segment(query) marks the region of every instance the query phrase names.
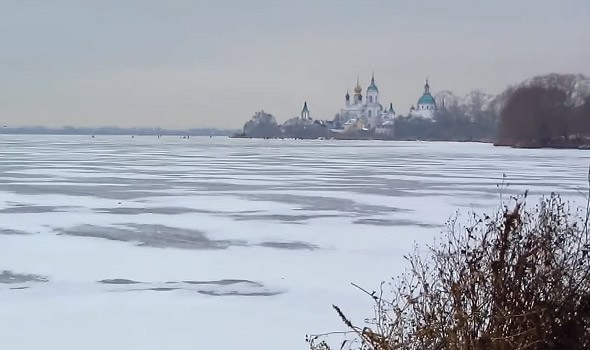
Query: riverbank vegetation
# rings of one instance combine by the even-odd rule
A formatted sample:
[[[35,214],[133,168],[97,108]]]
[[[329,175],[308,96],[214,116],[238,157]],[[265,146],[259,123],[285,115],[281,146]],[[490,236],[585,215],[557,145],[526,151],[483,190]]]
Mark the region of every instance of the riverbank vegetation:
[[[526,207],[525,198],[516,199],[492,216],[471,215],[466,223],[451,220],[441,241],[428,248],[420,247],[406,257],[408,268],[402,275],[372,292],[357,286],[374,304],[374,314],[362,324],[354,324],[346,313],[346,305],[334,306],[335,315],[341,319],[348,330],[343,341],[341,333],[308,336],[307,340],[312,350],[345,349],[360,349],[389,350],[398,349],[435,350],[439,349],[470,350],[517,350],[590,349],[590,243],[588,229],[588,207],[584,210],[571,208],[555,194],[543,199],[535,207]]]

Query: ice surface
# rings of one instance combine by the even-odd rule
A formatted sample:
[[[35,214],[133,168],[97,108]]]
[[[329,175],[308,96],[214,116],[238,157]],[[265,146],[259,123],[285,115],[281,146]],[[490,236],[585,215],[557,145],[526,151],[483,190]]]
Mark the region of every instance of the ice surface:
[[[449,218],[472,210],[481,213],[499,207],[500,199],[530,191],[529,203],[554,190],[575,203],[583,202],[590,154],[575,150],[519,150],[467,143],[257,140],[214,138],[187,139],[146,137],[0,136],[0,283],[0,325],[3,346],[12,349],[260,349],[303,349],[305,333],[343,329],[330,305],[337,304],[358,321],[371,313],[370,300],[349,285],[351,281],[371,289],[402,271],[405,265],[401,255],[410,251],[415,243],[431,243]]]
[[[5,270],[0,273],[0,284],[14,284],[16,283],[21,284],[29,282],[47,282],[47,278],[40,276],[32,274],[19,274],[11,271]]]

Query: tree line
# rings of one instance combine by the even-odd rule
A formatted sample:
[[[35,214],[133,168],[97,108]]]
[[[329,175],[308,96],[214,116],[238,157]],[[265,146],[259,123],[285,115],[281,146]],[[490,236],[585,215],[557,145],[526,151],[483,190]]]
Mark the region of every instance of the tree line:
[[[590,97],[586,97],[582,104],[576,105],[570,103],[566,92],[557,88],[552,88],[531,86],[517,89],[509,98],[503,108],[500,115],[498,136],[495,144],[522,147],[571,147],[589,144],[590,128]]]
[[[257,113],[244,127],[243,132],[237,136],[248,137],[339,138],[362,139],[382,138],[396,140],[469,141],[493,142],[497,145],[504,145],[516,147],[545,147],[590,148],[590,80],[582,75],[547,74],[530,79],[495,96],[485,94],[475,89],[463,98],[457,98],[449,91],[442,91],[437,96],[439,108],[432,119],[413,116],[399,116],[395,119],[393,132],[378,136],[374,129],[367,130],[349,131],[343,134],[331,132],[331,128],[342,126],[338,115],[331,121],[318,121],[314,122],[291,120],[279,126],[273,116],[262,112]]]

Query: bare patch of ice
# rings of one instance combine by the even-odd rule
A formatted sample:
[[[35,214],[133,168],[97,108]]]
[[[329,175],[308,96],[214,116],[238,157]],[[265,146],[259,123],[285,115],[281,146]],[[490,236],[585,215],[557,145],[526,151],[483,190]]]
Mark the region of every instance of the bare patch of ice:
[[[368,218],[364,219],[360,219],[353,222],[355,224],[369,225],[382,226],[415,226],[427,228],[435,228],[444,227],[441,225],[437,225],[419,222],[418,221],[403,219],[385,219]]]
[[[140,282],[128,279],[123,279],[117,278],[98,281],[97,283],[109,285],[111,292],[127,292],[150,291],[164,292],[179,291],[183,291],[196,292],[200,294],[212,296],[272,296],[284,293],[282,290],[269,288],[261,283],[253,281],[240,279],[228,279],[205,281],[193,281],[189,280],[185,281],[153,282]],[[129,288],[132,284],[134,288]]]
[[[52,212],[63,211],[67,211],[68,207],[53,206],[33,205],[25,205],[20,204],[2,209],[0,209],[0,214],[34,214]]]
[[[240,240],[219,240],[209,239],[203,231],[180,228],[159,225],[135,224],[127,224],[122,227],[105,227],[90,225],[82,225],[64,229],[57,229],[59,234],[84,237],[92,237],[125,242],[137,242],[137,246],[145,246],[163,248],[198,249],[226,249],[232,246],[245,246],[247,242]]]
[[[294,250],[314,250],[319,249],[319,247],[315,245],[302,242],[274,242],[270,241],[268,242],[264,242],[258,245],[265,247],[279,249]]]
[[[139,282],[127,279],[107,279],[99,281],[98,282],[98,283],[107,284],[126,285],[131,284],[139,284],[142,282]]]
[[[23,274],[15,273],[9,270],[4,270],[0,275],[0,283],[7,284],[13,284],[31,282],[48,282],[48,278],[39,275],[33,274]]]
[[[81,225],[68,228],[56,228],[55,230],[61,235],[84,237],[100,238],[117,241],[128,242],[134,242],[138,246],[166,248],[216,250],[225,249],[236,246],[241,247],[254,247],[256,246],[277,249],[294,250],[315,250],[320,248],[318,246],[304,242],[298,241],[265,241],[261,243],[254,243],[243,240],[221,239],[218,240],[209,238],[205,233],[199,230],[165,226],[161,225],[137,224],[126,224],[121,227],[108,227],[89,225]]]
[[[27,235],[31,233],[23,231],[19,230],[16,230],[10,229],[0,228],[0,235]]]
[[[277,214],[255,215],[249,215],[237,214],[231,216],[236,220],[241,221],[254,220],[269,221],[269,220],[282,222],[289,223],[302,223],[309,220],[319,218],[329,218],[338,217],[338,215],[330,214],[320,215],[322,214],[312,215],[297,215]]]

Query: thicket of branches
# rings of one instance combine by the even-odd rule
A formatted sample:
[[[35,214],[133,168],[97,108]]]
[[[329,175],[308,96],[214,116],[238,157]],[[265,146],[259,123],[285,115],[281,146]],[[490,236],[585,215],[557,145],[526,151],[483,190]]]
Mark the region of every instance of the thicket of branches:
[[[578,140],[582,137],[590,135],[590,99],[586,99],[585,103],[579,106],[569,106],[566,92],[556,88],[533,87],[521,87],[513,92],[501,112],[498,144],[506,144],[537,147],[572,142],[569,140]]]
[[[573,210],[556,195],[551,195],[532,208],[525,208],[524,199],[514,199],[510,208],[505,207],[492,217],[471,215],[466,225],[460,225],[456,219],[449,222],[443,240],[429,248],[426,255],[418,250],[406,257],[410,268],[387,286],[383,283],[379,291],[370,292],[359,288],[374,300],[374,316],[362,325],[353,324],[338,306],[333,307],[349,330],[343,343],[334,334],[312,335],[307,340],[312,350],[342,349],[369,349],[382,350],[405,349],[509,350],[518,349],[544,350],[555,349],[590,349],[590,244],[588,230],[588,210]],[[330,342],[337,339],[338,344],[330,346]]]

